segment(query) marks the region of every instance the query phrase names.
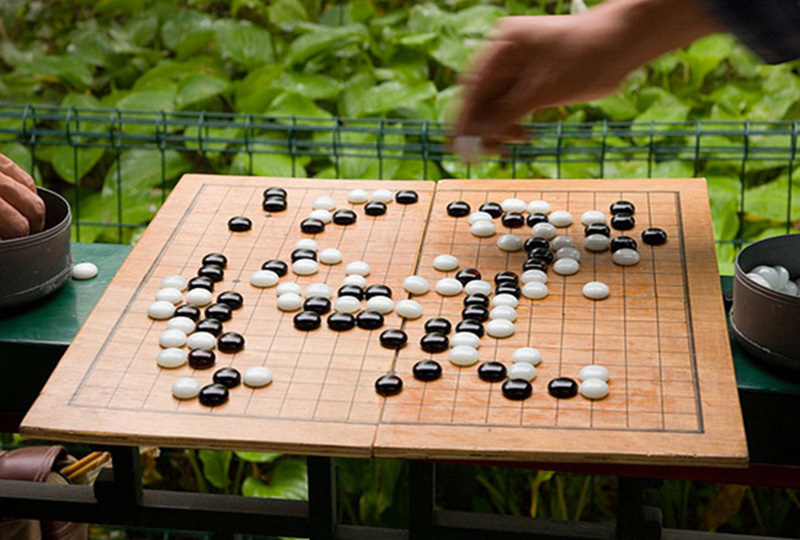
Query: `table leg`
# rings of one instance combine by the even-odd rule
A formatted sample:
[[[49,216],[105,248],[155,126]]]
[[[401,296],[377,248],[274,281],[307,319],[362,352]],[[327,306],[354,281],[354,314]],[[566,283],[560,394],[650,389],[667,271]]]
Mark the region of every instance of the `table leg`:
[[[435,464],[431,462],[409,461],[409,540],[426,540],[433,537],[433,524],[435,508]]]
[[[644,505],[644,490],[650,487],[657,487],[652,485],[652,481],[646,479],[627,477],[619,477],[618,494],[617,524],[614,538],[621,540],[659,540],[662,534],[661,513],[660,509]]]
[[[309,526],[312,540],[331,540],[335,537],[337,525],[336,520],[336,489],[335,468],[333,459],[329,457],[308,456],[307,460],[309,496],[308,511]]]
[[[139,504],[142,498],[141,467],[141,460],[138,447],[104,446],[99,450],[108,451],[112,457],[112,469],[103,468],[94,483],[94,495],[98,502],[109,502],[133,504]]]

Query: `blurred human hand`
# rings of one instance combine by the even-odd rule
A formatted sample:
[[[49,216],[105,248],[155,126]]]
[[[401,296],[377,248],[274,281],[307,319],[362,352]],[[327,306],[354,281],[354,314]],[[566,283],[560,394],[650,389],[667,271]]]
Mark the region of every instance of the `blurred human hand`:
[[[0,154],[0,239],[4,240],[28,235],[42,230],[45,222],[45,207],[44,203],[37,193],[35,184],[31,176],[5,155]]]

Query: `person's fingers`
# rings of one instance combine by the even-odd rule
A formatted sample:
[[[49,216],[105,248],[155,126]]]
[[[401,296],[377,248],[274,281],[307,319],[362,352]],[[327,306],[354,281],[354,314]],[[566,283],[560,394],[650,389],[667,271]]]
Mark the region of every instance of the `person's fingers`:
[[[12,206],[0,197],[0,240],[6,240],[26,236],[30,233],[30,223],[25,217]]]
[[[12,160],[0,152],[0,173],[4,174],[27,187],[31,191],[36,192],[36,186],[32,177]]]
[[[21,183],[4,174],[0,174],[0,198],[4,201],[27,220],[29,233],[33,233],[41,231],[44,227],[45,215],[45,206],[43,201],[36,193],[31,191]]]

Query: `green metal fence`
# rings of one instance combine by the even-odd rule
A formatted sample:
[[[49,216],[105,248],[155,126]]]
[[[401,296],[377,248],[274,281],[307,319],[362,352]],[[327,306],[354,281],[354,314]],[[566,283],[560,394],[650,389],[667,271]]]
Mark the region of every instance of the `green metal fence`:
[[[76,240],[130,242],[132,233],[147,222],[181,174],[188,172],[306,177],[400,179],[483,178],[632,178],[705,176],[708,180],[721,258],[728,260],[740,244],[762,237],[796,230],[800,219],[800,182],[796,168],[799,122],[728,122],[527,124],[530,143],[509,146],[507,155],[491,157],[473,166],[463,164],[448,149],[449,126],[440,123],[405,119],[366,119],[279,117],[217,113],[62,108],[45,106],[0,104],[0,150],[20,162],[41,182],[64,193],[74,206]]]

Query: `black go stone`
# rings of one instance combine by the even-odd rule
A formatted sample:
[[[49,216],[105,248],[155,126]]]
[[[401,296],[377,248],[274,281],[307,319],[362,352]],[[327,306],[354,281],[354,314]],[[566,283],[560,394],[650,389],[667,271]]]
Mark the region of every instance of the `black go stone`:
[[[393,396],[398,394],[402,391],[403,383],[401,378],[392,374],[384,375],[378,378],[375,383],[375,389],[378,394],[385,397]]]
[[[550,244],[546,239],[539,237],[532,237],[525,240],[523,247],[526,252],[530,252],[538,248],[550,249]]]
[[[365,214],[369,216],[381,216],[385,214],[387,210],[387,207],[385,203],[377,201],[373,201],[366,204],[364,208]]]
[[[354,285],[344,285],[338,289],[337,294],[338,297],[347,296],[351,296],[356,298],[359,300],[363,300],[365,295],[364,291],[361,287]]]
[[[291,255],[291,261],[295,262],[302,259],[310,259],[316,261],[317,259],[317,254],[314,250],[298,248],[293,251]]]
[[[298,330],[307,331],[311,331],[317,329],[321,326],[321,318],[319,313],[307,310],[301,312],[293,317],[293,324]]]
[[[318,234],[323,232],[325,228],[325,224],[321,220],[312,218],[305,218],[300,224],[301,231],[306,234]]]
[[[588,225],[584,228],[585,237],[593,234],[600,234],[610,238],[610,229],[607,224],[599,223],[595,223]]]
[[[408,336],[404,331],[397,329],[387,329],[380,334],[380,342],[383,347],[390,349],[399,349],[405,346],[408,340]]]
[[[224,272],[222,268],[218,266],[214,265],[206,265],[197,270],[197,277],[206,277],[210,279],[214,282],[220,282],[224,277]]]
[[[206,386],[201,389],[198,397],[201,404],[208,407],[213,407],[221,405],[225,403],[229,400],[229,392],[228,388],[221,384],[214,383]]]
[[[510,294],[519,299],[521,295],[521,288],[517,285],[510,283],[503,283],[496,286],[495,290],[495,294]]]
[[[392,292],[391,288],[385,285],[378,284],[374,284],[367,287],[364,293],[367,300],[377,296],[382,296],[392,298]]]
[[[503,211],[501,206],[497,203],[493,202],[486,202],[479,207],[480,211],[488,213],[492,218],[498,218],[502,215]]]
[[[423,336],[420,341],[420,345],[423,351],[434,354],[446,351],[449,347],[449,340],[447,336],[437,332],[429,333]]]
[[[540,270],[547,273],[548,265],[543,261],[535,259],[527,259],[523,264],[522,268],[523,272],[529,270]]]
[[[625,231],[633,229],[635,225],[635,219],[632,214],[623,213],[619,213],[612,216],[610,223],[612,228],[616,230]]]
[[[473,268],[465,268],[460,270],[456,273],[455,278],[464,285],[472,281],[481,279],[482,275],[477,269]]]
[[[267,212],[274,213],[279,213],[284,211],[288,208],[287,202],[285,198],[277,197],[270,197],[263,200],[262,205],[262,209]]]
[[[327,324],[330,329],[336,331],[345,331],[353,329],[356,324],[356,320],[353,314],[341,312],[333,312],[327,319]]]
[[[205,314],[206,318],[210,318],[219,320],[220,322],[224,322],[229,321],[232,317],[232,311],[231,307],[226,304],[222,303],[215,303],[208,306],[205,310]]]
[[[243,305],[243,296],[239,293],[235,291],[227,291],[220,294],[217,298],[217,302],[228,305],[231,309],[236,310],[240,309]]]
[[[195,349],[188,352],[188,362],[190,367],[196,370],[204,370],[214,366],[215,364],[216,356],[214,352],[210,350],[200,349]]]
[[[638,244],[634,238],[626,236],[620,236],[613,238],[610,242],[610,249],[612,253],[618,250],[623,248],[636,250],[638,248]]]
[[[268,187],[263,193],[264,200],[271,197],[276,197],[286,199],[287,197],[287,192],[284,188],[276,187]]]
[[[357,220],[357,216],[355,212],[351,210],[347,209],[340,209],[333,213],[332,219],[335,224],[345,226],[354,224]]]
[[[548,264],[552,264],[555,257],[553,253],[550,249],[538,247],[530,251],[528,257],[530,259],[537,259],[542,260]]]
[[[197,288],[207,289],[210,293],[214,291],[214,281],[208,277],[204,276],[199,276],[189,280],[188,285],[188,289],[191,290]]]
[[[188,304],[184,304],[176,308],[174,316],[179,316],[186,317],[196,322],[199,320],[201,313],[199,308],[193,305]]]
[[[251,230],[252,226],[252,222],[249,218],[241,216],[230,218],[228,222],[228,227],[231,232],[245,232]]]
[[[647,228],[641,235],[642,241],[646,244],[653,246],[657,246],[665,244],[667,241],[667,233],[663,230],[659,228]]]
[[[204,319],[196,323],[195,331],[200,332],[206,332],[211,334],[216,337],[217,337],[222,333],[223,327],[222,323],[216,319]]]
[[[308,312],[312,312],[320,315],[324,315],[330,312],[331,308],[331,304],[330,300],[324,297],[310,297],[305,300],[303,304],[303,309]]]
[[[438,317],[430,319],[424,324],[424,328],[427,333],[437,332],[445,335],[449,334],[452,330],[452,326],[449,320],[444,318]]]
[[[487,295],[480,293],[474,293],[464,297],[463,302],[463,306],[466,307],[476,305],[481,307],[488,308],[490,301],[489,297]]]
[[[501,219],[502,225],[510,229],[522,228],[525,224],[525,218],[521,213],[510,212],[503,215]]]
[[[218,253],[209,253],[204,256],[202,260],[202,266],[215,265],[225,270],[228,262],[227,258],[224,254]]]
[[[399,204],[404,205],[408,205],[417,203],[419,198],[417,192],[410,190],[399,190],[395,195],[395,201]]]
[[[519,401],[529,398],[532,394],[533,389],[531,383],[524,379],[509,379],[502,384],[502,392],[504,397],[510,400]]]
[[[236,332],[227,332],[218,337],[217,342],[217,347],[221,352],[230,353],[237,353],[244,349],[245,344],[245,340],[243,336]]]
[[[549,222],[549,219],[547,215],[543,213],[534,213],[527,216],[526,224],[530,227],[532,227],[539,223]]]
[[[483,306],[477,305],[471,305],[466,307],[462,310],[461,315],[464,320],[475,320],[481,322],[485,322],[489,317],[489,312],[487,308]]]
[[[286,275],[288,271],[288,264],[285,262],[277,259],[273,259],[267,261],[262,264],[261,269],[266,270],[272,271],[280,277],[282,277]]]
[[[480,338],[484,336],[485,332],[485,328],[481,322],[473,319],[466,319],[458,323],[455,328],[456,332],[468,332],[472,333],[476,335]]]
[[[442,374],[442,368],[440,364],[434,360],[430,359],[426,359],[418,362],[413,366],[412,371],[414,378],[423,382],[428,382],[436,380],[440,378]]]
[[[366,310],[359,313],[356,317],[356,324],[359,328],[367,330],[374,330],[382,327],[384,323],[384,318],[382,314],[372,310]]]
[[[624,213],[633,215],[635,212],[635,206],[630,202],[622,200],[624,201],[618,201],[610,205],[610,214],[615,215],[620,213]]]
[[[213,375],[213,382],[224,386],[229,389],[237,387],[241,384],[241,375],[239,371],[231,367],[223,367],[215,372]]]
[[[496,285],[503,283],[508,283],[519,284],[519,276],[515,273],[511,271],[506,270],[498,273],[494,276],[494,281]]]
[[[470,214],[471,210],[470,206],[467,202],[463,201],[453,201],[448,204],[446,208],[447,214],[451,217],[464,217]]]
[[[577,395],[579,387],[576,381],[567,377],[559,377],[551,380],[548,384],[548,391],[551,396],[561,399],[571,398]]]
[[[478,368],[478,375],[480,379],[486,382],[499,382],[505,379],[507,371],[505,366],[502,363],[494,361],[489,361],[481,364]]]

